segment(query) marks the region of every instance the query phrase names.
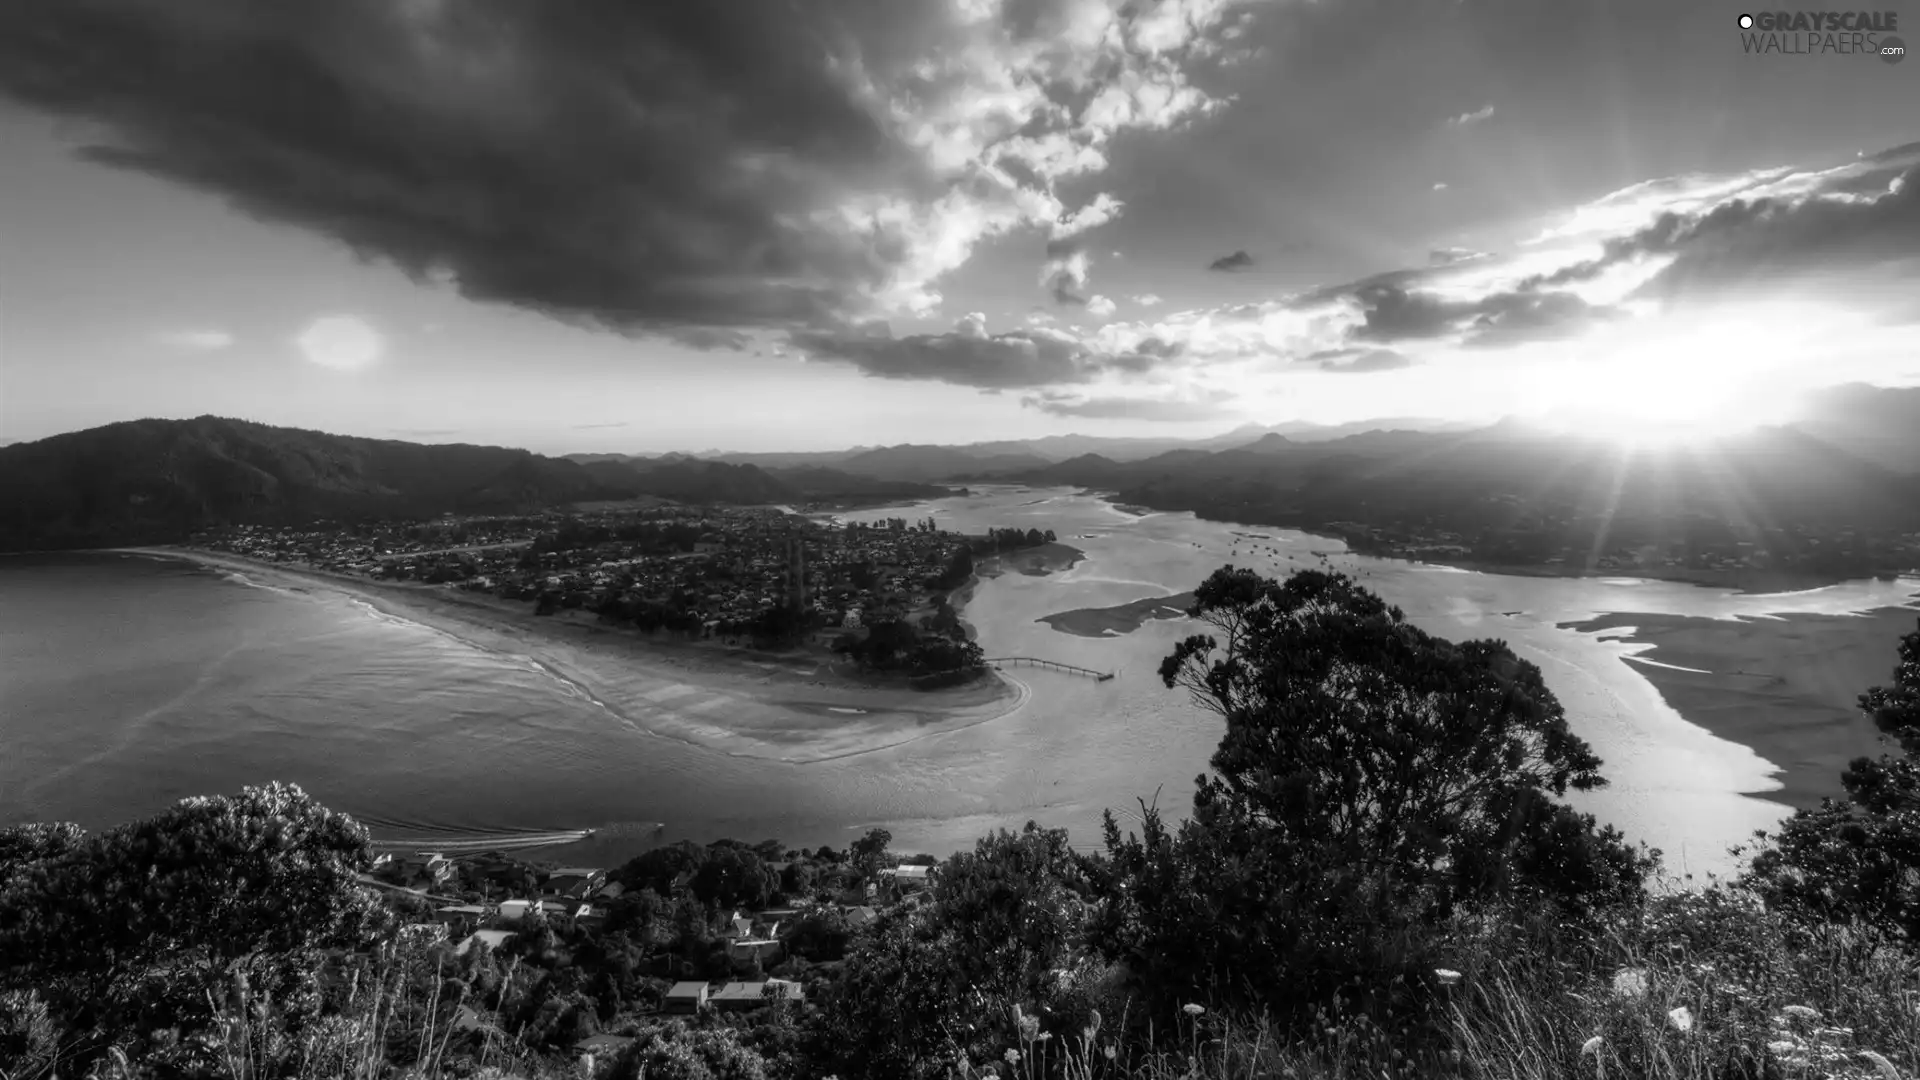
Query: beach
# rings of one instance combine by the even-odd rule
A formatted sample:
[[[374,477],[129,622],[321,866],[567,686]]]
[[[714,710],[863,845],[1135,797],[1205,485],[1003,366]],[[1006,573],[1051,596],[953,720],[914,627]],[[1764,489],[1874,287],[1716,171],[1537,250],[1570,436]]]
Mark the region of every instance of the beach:
[[[1634,647],[1627,660],[1682,717],[1722,738],[1748,747],[1778,768],[1779,788],[1748,793],[1797,808],[1817,807],[1822,798],[1844,795],[1839,776],[1852,759],[1893,751],[1857,706],[1862,691],[1889,682],[1897,662],[1897,642],[1920,622],[1920,607],[1879,608],[1856,615],[1793,613],[1785,615],[1719,619],[1622,612],[1562,625],[1566,629],[1612,638]]]
[[[189,548],[119,548],[122,553],[184,560],[244,576],[253,583],[296,591],[324,589],[355,599],[381,615],[412,622],[491,653],[524,658],[631,727],[737,756],[806,763],[866,753],[997,719],[1019,708],[1028,697],[1026,685],[994,669],[959,687],[924,691],[901,685],[878,684],[841,670],[825,657],[799,652],[785,654],[670,640],[603,625],[591,612],[571,611],[536,617],[530,605],[443,585],[389,583]]]

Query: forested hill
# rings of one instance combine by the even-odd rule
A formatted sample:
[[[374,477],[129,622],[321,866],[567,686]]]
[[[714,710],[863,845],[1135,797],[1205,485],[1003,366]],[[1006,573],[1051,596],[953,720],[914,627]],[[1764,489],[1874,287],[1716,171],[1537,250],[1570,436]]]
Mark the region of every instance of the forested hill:
[[[204,415],[190,420],[136,420],[0,448],[0,551],[179,541],[195,528],[227,522],[283,522],[318,518],[419,517],[448,512],[521,512],[587,499],[625,497],[638,488],[570,461],[544,457],[525,450],[461,444],[429,445],[335,435]]]

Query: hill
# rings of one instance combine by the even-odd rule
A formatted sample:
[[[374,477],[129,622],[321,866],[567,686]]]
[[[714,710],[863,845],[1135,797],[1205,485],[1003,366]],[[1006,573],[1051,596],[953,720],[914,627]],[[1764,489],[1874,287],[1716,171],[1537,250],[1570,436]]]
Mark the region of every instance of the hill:
[[[426,517],[444,513],[513,513],[584,500],[631,497],[638,489],[601,470],[519,449],[461,444],[429,445],[335,435],[204,415],[190,420],[135,420],[0,448],[0,551],[180,541],[197,528],[230,523],[283,523],[322,518]]]

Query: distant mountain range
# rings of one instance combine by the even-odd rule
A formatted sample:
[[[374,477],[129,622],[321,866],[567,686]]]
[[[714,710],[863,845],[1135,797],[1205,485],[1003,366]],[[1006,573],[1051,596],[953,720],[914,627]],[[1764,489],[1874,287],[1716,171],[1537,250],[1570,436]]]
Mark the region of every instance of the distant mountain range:
[[[1120,501],[1250,523],[1314,525],[1330,522],[1436,530],[1545,529],[1539,522],[1603,517],[1624,535],[1636,521],[1858,522],[1863,529],[1907,528],[1920,513],[1920,390],[1846,386],[1815,394],[1798,421],[1692,450],[1633,456],[1607,440],[1549,432],[1515,420],[1478,428],[1409,419],[1342,425],[1250,425],[1202,440],[1065,436],[953,446],[906,445],[791,454],[644,455],[578,454],[559,459],[502,447],[421,444],[333,435],[214,417],[131,421],[0,448],[0,551],[174,541],[207,524],[523,512],[587,501],[651,496],[689,503],[868,503],[938,497],[950,491],[934,482],[1001,481],[1085,486],[1116,492]]]
[[[755,466],[681,459],[631,462],[601,458],[585,462],[537,455],[526,450],[458,444],[429,445],[350,437],[207,416],[187,420],[137,420],[0,448],[0,551],[174,542],[213,524],[428,517],[444,513],[521,513],[586,501],[653,496],[694,503],[860,502],[941,496],[949,489],[807,468],[769,472]]]

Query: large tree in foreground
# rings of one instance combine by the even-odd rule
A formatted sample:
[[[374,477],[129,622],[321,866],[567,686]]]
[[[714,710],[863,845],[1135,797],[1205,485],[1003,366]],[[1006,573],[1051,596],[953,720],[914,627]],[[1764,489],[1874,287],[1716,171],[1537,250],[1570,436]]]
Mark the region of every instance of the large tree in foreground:
[[[1655,856],[1630,850],[1617,834],[1556,800],[1568,792],[1603,786],[1598,756],[1573,731],[1537,669],[1498,641],[1447,642],[1409,625],[1401,612],[1343,575],[1304,571],[1281,583],[1227,566],[1197,588],[1190,614],[1213,630],[1182,641],[1159,671],[1168,688],[1183,687],[1226,724],[1209,776],[1198,778],[1193,819],[1175,833],[1148,809],[1142,838],[1122,838],[1110,813],[1106,837],[1119,882],[1098,933],[1150,983],[1174,992],[1251,996],[1273,1006],[1314,1003],[1357,974],[1388,981],[1431,964],[1440,926],[1453,914],[1540,900],[1572,913],[1639,897]]]
[[[0,990],[36,990],[71,1032],[92,1032],[104,1043],[172,1027],[184,1033],[212,1024],[212,1003],[243,983],[284,1003],[309,995],[319,950],[364,944],[383,926],[383,909],[355,879],[370,866],[367,831],[351,819],[318,805],[295,785],[272,784],[228,796],[189,798],[150,818],[90,836],[72,825],[32,825],[0,831]]]
[[[1854,759],[1842,776],[1846,799],[1825,799],[1819,808],[1798,811],[1781,826],[1772,846],[1758,853],[1744,882],[1760,893],[1770,906],[1808,922],[1847,924],[1920,948],[1920,624],[1903,637],[1890,682],[1861,694],[1858,704],[1882,733],[1898,742],[1900,753]]]

